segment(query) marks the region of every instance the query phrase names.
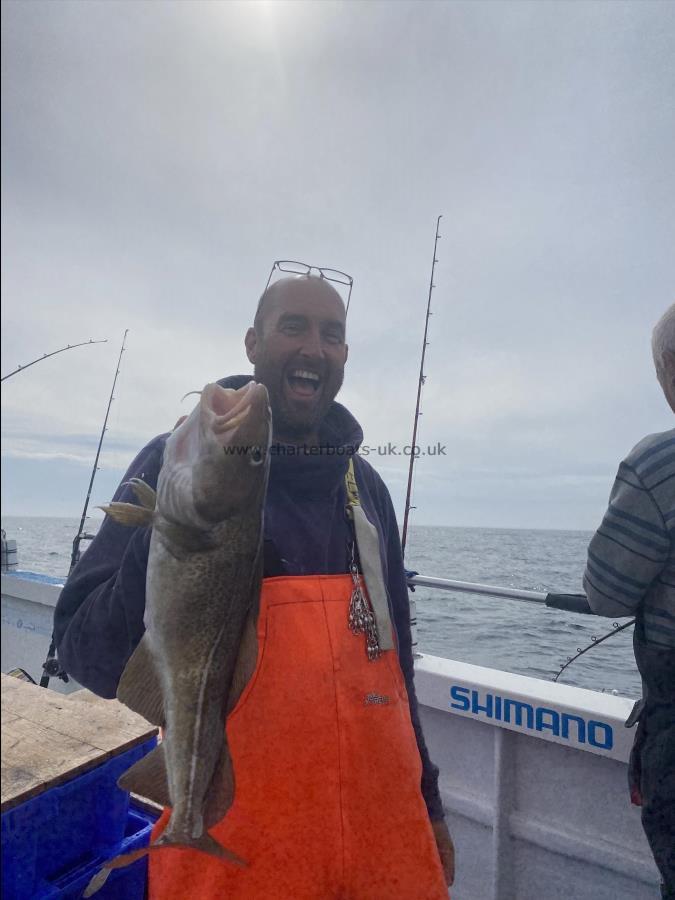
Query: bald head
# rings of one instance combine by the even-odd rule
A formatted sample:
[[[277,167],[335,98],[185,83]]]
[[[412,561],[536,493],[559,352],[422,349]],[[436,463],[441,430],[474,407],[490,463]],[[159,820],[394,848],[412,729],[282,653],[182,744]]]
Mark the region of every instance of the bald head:
[[[281,279],[270,285],[260,297],[254,319],[254,328],[258,334],[262,334],[264,330],[264,322],[272,312],[293,298],[315,300],[328,305],[334,317],[344,323],[346,319],[345,304],[337,290],[324,278],[309,275],[307,276],[293,276]]]

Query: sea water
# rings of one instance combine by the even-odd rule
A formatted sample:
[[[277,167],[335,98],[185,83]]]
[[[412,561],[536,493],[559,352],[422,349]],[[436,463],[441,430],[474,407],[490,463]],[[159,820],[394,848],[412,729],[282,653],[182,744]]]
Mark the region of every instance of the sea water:
[[[570,656],[613,629],[612,619],[563,612],[528,602],[422,588],[417,588],[413,596],[417,604],[417,638],[420,652],[551,680]],[[580,593],[590,532],[417,526],[410,529],[405,566],[428,576],[546,592]],[[66,576],[79,520],[67,518],[6,517],[1,522],[9,537],[18,541],[19,568],[57,576]],[[628,628],[585,653],[561,674],[560,682],[635,697],[640,695],[640,682],[632,651],[632,628]],[[86,531],[94,534],[102,520],[87,519]],[[80,545],[86,553],[87,541]]]

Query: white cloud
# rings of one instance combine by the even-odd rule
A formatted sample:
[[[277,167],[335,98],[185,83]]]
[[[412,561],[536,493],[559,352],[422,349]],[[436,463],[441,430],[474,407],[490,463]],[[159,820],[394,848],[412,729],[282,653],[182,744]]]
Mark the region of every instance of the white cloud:
[[[658,4],[213,4],[91,4],[35,2],[3,5],[3,372],[66,343],[108,337],[106,346],[69,351],[2,384],[5,458],[84,462],[95,453],[123,330],[131,329],[103,451],[107,466],[125,466],[139,447],[186,412],[183,394],[225,374],[248,370],[241,342],[273,259],[288,256],[342,268],[356,277],[349,323],[351,352],[342,399],[360,417],[368,444],[409,443],[435,219],[442,219],[419,443],[446,443],[448,458],[420,460],[415,489],[435,485],[423,507],[441,522],[454,499],[454,477],[477,492],[467,517],[492,515],[475,482],[492,471],[507,495],[522,470],[519,516],[541,520],[540,493],[549,491],[550,505],[563,504],[559,478],[578,479],[597,500],[591,478],[610,479],[617,462],[639,438],[673,423],[651,374],[649,328],[672,299],[675,183],[666,148],[673,145],[672,96],[675,7]],[[397,493],[404,489],[408,460],[373,460]]]

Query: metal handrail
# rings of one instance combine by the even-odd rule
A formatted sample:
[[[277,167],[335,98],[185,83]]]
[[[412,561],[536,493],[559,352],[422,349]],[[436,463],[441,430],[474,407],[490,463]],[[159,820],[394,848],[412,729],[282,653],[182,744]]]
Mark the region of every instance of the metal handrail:
[[[544,592],[510,588],[431,577],[414,573],[408,579],[409,586],[431,587],[443,590],[464,592],[496,597],[500,597],[535,603],[542,603],[548,607],[583,614],[593,614],[585,594],[581,593],[570,594],[553,592]]]
[[[534,591],[431,577],[415,573],[409,573],[407,580],[410,588],[425,587],[447,591],[462,592],[498,598],[505,598],[542,604],[549,608],[582,614],[593,614],[585,594],[569,594]],[[417,606],[414,596],[410,595],[410,602],[412,642],[414,656],[419,656],[417,637]]]
[[[458,591],[496,597],[504,597],[538,603],[545,603],[550,594],[543,592],[513,589],[496,586],[419,575],[415,575],[408,579],[409,585],[435,588],[450,591]]]

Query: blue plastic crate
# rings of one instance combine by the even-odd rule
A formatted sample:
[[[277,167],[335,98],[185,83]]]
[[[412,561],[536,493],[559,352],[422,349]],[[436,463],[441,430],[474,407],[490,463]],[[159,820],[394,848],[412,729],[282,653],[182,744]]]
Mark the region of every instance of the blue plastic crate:
[[[129,812],[125,837],[117,846],[111,847],[100,858],[73,870],[48,884],[43,884],[35,895],[35,900],[79,900],[92,877],[98,873],[106,861],[112,857],[148,846],[152,829],[156,820],[153,816],[137,808],[132,807]],[[144,900],[147,875],[147,856],[128,866],[112,871],[101,890],[96,895],[97,900]]]
[[[117,787],[117,780],[132,764],[152,750],[156,743],[154,738],[110,759],[101,765],[39,795],[2,815],[2,895],[5,900],[34,900],[41,885],[89,863],[120,843],[125,838],[129,808],[129,794]]]

